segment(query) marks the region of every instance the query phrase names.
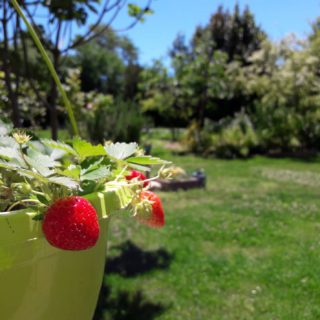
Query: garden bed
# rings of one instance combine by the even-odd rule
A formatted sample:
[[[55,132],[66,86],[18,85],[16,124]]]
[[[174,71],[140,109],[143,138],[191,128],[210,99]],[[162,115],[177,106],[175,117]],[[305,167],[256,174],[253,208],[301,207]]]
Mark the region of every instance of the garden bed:
[[[166,180],[158,179],[151,184],[151,189],[153,190],[170,191],[185,190],[197,188],[205,188],[206,184],[206,178],[203,172],[201,171],[197,171],[192,174],[192,176],[177,180]]]

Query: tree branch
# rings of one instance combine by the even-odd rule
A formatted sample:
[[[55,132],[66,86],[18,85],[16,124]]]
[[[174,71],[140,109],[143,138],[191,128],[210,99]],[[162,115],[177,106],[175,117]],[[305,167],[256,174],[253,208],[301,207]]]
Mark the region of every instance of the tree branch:
[[[116,18],[120,12],[127,3],[127,0],[118,0],[109,7],[104,6],[104,9],[98,19],[88,31],[87,33],[79,38],[73,43],[62,51],[65,53],[70,49],[74,49],[79,46],[89,42],[104,32],[109,28]],[[135,26],[141,19],[145,13],[147,9],[149,9],[153,0],[149,0],[143,11],[135,18],[133,22],[123,29],[115,30],[115,32],[124,32],[129,30]],[[102,28],[95,32],[100,25],[101,22],[106,13],[109,12],[116,8],[116,9],[112,16],[109,20]]]
[[[116,0],[109,8],[109,4],[110,0],[106,0],[102,10],[99,16],[95,22],[84,35],[79,38],[74,42],[62,51],[64,52],[62,53],[66,53],[68,50],[73,49],[87,42],[90,37],[96,29],[100,24],[106,14],[112,10],[121,3],[122,0]],[[117,11],[120,11],[118,7]]]

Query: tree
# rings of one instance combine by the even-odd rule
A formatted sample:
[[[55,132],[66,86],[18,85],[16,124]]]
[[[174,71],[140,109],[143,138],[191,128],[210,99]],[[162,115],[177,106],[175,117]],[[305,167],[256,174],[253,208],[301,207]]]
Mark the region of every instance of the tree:
[[[266,34],[256,23],[253,15],[247,6],[241,14],[238,4],[237,3],[232,14],[221,6],[218,9],[216,13],[212,15],[207,26],[203,27],[198,27],[193,37],[193,43],[196,43],[200,41],[204,41],[208,36],[213,41],[215,50],[220,50],[226,53],[228,57],[228,62],[238,60],[244,64],[248,63],[248,59],[250,55],[261,47],[261,43],[266,39]]]
[[[90,41],[104,31],[108,29],[122,10],[127,7],[129,16],[133,19],[121,30],[127,30],[143,19],[144,15],[151,12],[150,6],[153,0],[146,0],[146,5],[142,8],[133,4],[128,4],[128,0],[105,0],[103,3],[98,0],[70,1],[55,0],[49,1],[37,0],[30,2],[22,2],[21,4],[31,22],[36,29],[46,47],[50,52],[54,65],[59,74],[61,73],[60,68],[64,58],[70,51],[75,49],[79,46]],[[3,15],[1,20],[2,24],[3,34],[0,40],[3,48],[2,53],[2,68],[5,73],[6,85],[9,97],[12,107],[12,118],[16,127],[21,125],[18,102],[20,74],[13,74],[14,59],[9,53],[11,48],[18,48],[19,44],[23,41],[22,33],[24,29],[18,16],[10,5],[8,0],[3,0],[1,6]],[[47,99],[50,118],[52,137],[57,139],[58,121],[56,105],[57,97],[57,90],[54,82],[52,80]],[[89,25],[88,20],[89,15],[95,16],[95,22]],[[9,25],[13,20],[15,29],[9,30]],[[74,30],[82,30],[81,34]],[[102,21],[104,26],[100,28]],[[28,60],[23,62],[27,64]]]
[[[137,74],[140,71],[137,60],[137,50],[131,41],[126,37],[117,35],[111,28],[101,33],[88,43],[78,48],[74,57],[72,57],[72,63],[81,69],[81,74],[82,90],[86,92],[94,90],[99,92],[116,96],[124,96],[124,98],[133,98],[137,91]]]
[[[315,42],[311,41],[301,42],[294,38],[286,38],[278,46],[269,42],[265,42],[260,50],[256,51],[250,58],[250,65],[243,68],[241,78],[244,93],[252,96],[253,98],[249,107],[252,119],[257,130],[261,144],[265,150],[275,148],[286,151],[296,148],[309,149],[319,145],[320,139],[320,96],[319,92],[320,84],[320,78],[318,72],[320,64],[318,50],[314,51]]]
[[[180,88],[174,77],[170,75],[168,69],[159,60],[155,60],[152,66],[143,69],[140,75],[138,100],[142,108],[142,110],[147,116],[152,118],[156,126],[165,126],[171,128],[172,138],[174,141],[176,137],[176,127],[187,126],[188,110],[182,102]]]

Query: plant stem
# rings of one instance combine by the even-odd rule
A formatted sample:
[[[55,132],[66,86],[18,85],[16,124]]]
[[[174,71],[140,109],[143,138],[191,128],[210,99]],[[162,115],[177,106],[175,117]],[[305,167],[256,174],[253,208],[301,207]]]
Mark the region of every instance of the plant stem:
[[[35,203],[40,204],[41,202],[37,200],[33,199],[25,199],[18,201],[12,204],[7,210],[8,212],[10,211],[16,206],[20,204],[29,203]]]
[[[124,167],[115,179],[115,181],[117,181],[122,177],[123,173],[127,170],[128,166],[126,164]]]
[[[15,9],[26,25],[29,32],[41,54],[54,80],[62,97],[63,100],[68,113],[69,118],[72,126],[73,132],[75,136],[79,136],[79,132],[72,109],[70,102],[64,90],[58,75],[50,59],[41,42],[34,29],[24,14],[21,8],[16,0],[10,0]]]

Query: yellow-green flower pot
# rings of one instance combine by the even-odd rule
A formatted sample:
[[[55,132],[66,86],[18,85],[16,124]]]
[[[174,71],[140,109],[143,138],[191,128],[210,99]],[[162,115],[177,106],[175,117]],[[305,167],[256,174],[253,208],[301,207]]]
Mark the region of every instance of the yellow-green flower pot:
[[[100,237],[97,244],[93,248],[83,251],[64,251],[53,247],[47,242],[42,233],[41,222],[32,219],[36,213],[27,209],[8,213],[0,213],[0,319],[5,320],[91,320],[94,312],[103,276],[107,241],[108,223],[108,213],[112,210],[108,206],[108,197],[114,198],[111,193],[104,194],[100,193],[87,196],[96,209],[99,217],[100,225]],[[117,207],[111,198],[111,206]]]

